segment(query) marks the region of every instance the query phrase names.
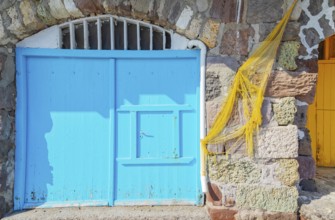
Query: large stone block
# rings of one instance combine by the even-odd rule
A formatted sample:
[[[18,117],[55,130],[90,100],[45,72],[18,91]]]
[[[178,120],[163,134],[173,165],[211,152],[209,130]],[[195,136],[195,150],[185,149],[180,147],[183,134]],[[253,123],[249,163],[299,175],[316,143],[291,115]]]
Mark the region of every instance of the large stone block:
[[[297,110],[295,114],[294,120],[294,124],[297,125],[298,128],[305,128],[307,120],[307,117],[308,105],[297,105],[296,108]]]
[[[188,26],[191,20],[194,13],[192,9],[188,6],[186,6],[183,10],[177,21],[176,25],[178,33],[179,32],[183,32]]]
[[[5,27],[3,23],[5,22],[3,20],[0,15],[0,45],[4,45],[8,43],[10,41],[8,37],[8,35],[5,30]]]
[[[323,6],[322,5],[324,1],[318,0],[317,1],[313,1],[313,4],[310,4],[307,9],[308,9],[308,10],[311,14],[312,15],[314,16],[318,14],[323,10]]]
[[[15,85],[16,84],[12,83],[6,87],[0,87],[0,109],[14,109],[15,107],[15,100],[16,92]]]
[[[96,13],[94,14],[102,13],[104,12],[104,8],[103,5],[102,0],[93,1],[89,0],[74,0],[74,2],[76,6],[84,15],[88,15],[91,13]]]
[[[317,190],[316,181],[313,179],[302,179],[299,184],[299,185],[301,189],[301,190],[311,192],[317,192]]]
[[[35,13],[34,8],[31,4],[29,0],[25,0],[20,3],[20,8],[23,19],[23,22],[26,28],[34,31],[42,29],[42,28],[46,26],[36,17],[36,11]]]
[[[2,140],[4,141],[0,141],[0,163],[6,161],[7,161],[8,157],[8,153],[12,148],[13,150],[14,146],[11,142],[7,140]]]
[[[3,69],[4,69],[6,60],[7,58],[7,54],[5,53],[0,53],[0,73],[2,73]],[[3,78],[2,75],[1,78]]]
[[[323,29],[323,33],[325,37],[332,36],[334,34],[334,30],[333,29],[331,25],[330,27],[330,22],[326,17],[326,15],[323,15],[319,20],[320,27]]]
[[[65,19],[70,17],[70,15],[66,9],[65,6],[61,0],[52,0],[54,1],[49,1],[49,4],[50,12],[53,17],[57,19]]]
[[[6,213],[8,211],[6,205],[5,206],[6,203],[5,198],[2,196],[0,196],[0,204],[4,204],[5,205],[0,205],[0,217],[3,217]]]
[[[334,192],[332,189],[332,192],[328,194],[322,196],[321,198],[315,199],[308,201],[308,204],[303,204],[301,207],[299,211],[300,212],[301,220],[334,220],[335,218],[335,213],[334,209],[335,205]]]
[[[265,97],[263,101],[262,108],[261,107],[262,117],[262,124],[261,126],[263,127],[278,126],[278,124],[274,117],[273,106],[273,102],[272,104],[273,99],[266,97]]]
[[[0,2],[0,11],[2,11],[12,6],[13,6],[13,5],[15,1],[16,0],[3,0],[1,1]]]
[[[199,12],[203,12],[207,10],[209,5],[209,0],[196,0],[196,4]]]
[[[214,48],[216,46],[217,42],[217,38],[219,30],[220,24],[220,23],[214,20],[210,19],[205,23],[205,24],[203,29],[201,35],[200,39],[210,48]]]
[[[321,40],[321,36],[319,35],[318,31],[313,28],[309,28],[307,29],[303,29],[303,33],[306,37],[306,43],[307,43],[309,47],[313,47],[313,46],[318,44]]]
[[[283,37],[283,41],[294,41],[299,40],[300,24],[299,22],[289,22],[286,27]]]
[[[236,23],[237,21],[241,21],[242,19],[244,7],[244,1],[232,0],[213,0],[213,2],[209,13],[212,18],[216,19],[220,19],[222,23],[228,23],[232,22]],[[237,16],[239,15],[240,17]]]
[[[0,87],[6,87],[10,84],[14,82],[15,78],[15,71],[14,54],[12,53],[8,53],[7,49],[1,48],[0,49]]]
[[[297,71],[303,71],[311,73],[317,73],[318,71],[318,59],[311,59],[307,60],[301,59],[296,59],[296,62],[298,67]],[[303,47],[302,44],[299,49],[299,50],[304,48]],[[302,56],[302,52],[299,51],[299,52]]]
[[[299,165],[299,167],[298,172],[299,170],[300,179],[313,179],[315,176],[316,171],[316,167],[314,159],[310,156],[300,156],[297,158]]]
[[[200,33],[200,29],[202,25],[203,21],[200,17],[196,17],[194,18],[193,18],[188,29],[187,29],[185,33],[186,37],[188,37],[190,39],[194,39],[198,37]]]
[[[271,120],[273,116],[272,107],[271,101],[270,100],[265,98],[263,101],[261,112],[262,112],[262,125],[264,126],[270,123]]]
[[[259,164],[260,169],[261,167],[262,172],[261,181],[260,179],[260,184],[264,185],[281,186],[293,186],[299,181],[298,166],[298,162],[294,159],[279,159],[281,160],[277,160],[274,162],[270,162],[262,164]]]
[[[158,16],[160,20],[167,20],[170,10],[173,5],[176,1],[174,0],[169,1],[163,0],[159,1],[156,1],[155,5],[158,5],[155,7],[157,7],[156,11],[157,15]]]
[[[299,148],[298,152],[299,156],[312,156],[311,139],[308,128],[307,130],[305,127],[303,130],[302,128],[302,132],[304,132],[304,136],[300,139],[299,140]]]
[[[170,11],[168,16],[168,20],[171,24],[175,24],[180,15],[181,14],[184,7],[183,7],[185,2],[178,1],[174,0],[173,2],[172,0],[170,4],[170,1],[166,1],[166,9],[170,8]]]
[[[121,6],[120,2],[121,3],[120,1],[103,1],[103,6],[106,13],[114,14],[114,15],[118,13],[119,3]],[[131,5],[130,5],[128,1],[127,4],[128,2],[127,6],[129,6],[129,9]],[[164,1],[160,1],[163,3],[164,3]],[[124,6],[123,4],[121,7]]]
[[[206,208],[211,220],[231,220],[235,219],[234,216],[237,212],[237,210],[231,209],[230,209],[223,207],[214,206],[211,204],[206,204]]]
[[[264,96],[275,97],[295,97],[300,100],[306,102],[310,104],[313,102],[314,98],[317,79],[317,74],[313,73],[301,72],[302,73],[295,72],[275,71],[270,75],[266,91]]]
[[[26,28],[25,28],[20,19],[20,10],[14,7],[10,7],[12,8],[7,9],[7,13],[10,19],[7,22],[5,21],[7,23],[6,27],[9,32],[15,35],[17,38],[22,39],[28,36]],[[10,20],[10,24],[9,22]]]
[[[14,140],[10,139],[8,140],[0,140],[0,163],[5,162],[8,160],[8,156],[10,156],[9,153],[11,150],[15,149]]]
[[[299,179],[298,167],[299,165],[296,159],[281,159],[283,160],[279,160],[274,164],[277,165],[277,166],[274,172],[275,174],[275,179],[278,180],[279,180],[282,185],[291,186],[295,186]]]
[[[298,156],[298,131],[297,127],[293,125],[287,126],[281,126],[265,128],[261,129],[256,139],[255,150],[255,158],[295,158]]]
[[[248,26],[240,26],[235,28],[226,30],[223,34],[220,49],[220,53],[224,55],[240,55],[244,56],[248,55],[250,47],[249,42],[249,38],[253,37],[255,33],[254,29]]]
[[[246,184],[237,186],[236,197],[236,207],[244,209],[261,209],[269,211],[278,212],[288,212],[293,213],[297,211],[298,207],[298,192],[296,187],[275,187],[271,186],[251,185]]]
[[[237,61],[233,58],[229,57],[207,57],[206,81],[206,105],[207,123],[210,128],[214,121],[215,117],[219,111],[224,100],[227,95],[230,85],[235,75],[235,71],[236,71],[239,65]]]
[[[251,184],[255,184],[260,182],[261,175],[262,170],[256,163],[251,160],[243,160],[233,161],[220,159],[215,156],[209,156],[209,175],[210,179],[218,182],[224,184],[239,184],[244,183]]]
[[[233,220],[297,220],[297,218],[298,218],[296,213],[272,212],[268,212],[260,210],[239,210],[239,211],[234,217],[236,218]]]
[[[259,26],[259,38],[260,36],[259,40],[260,42],[264,41],[264,40],[270,33],[274,28],[276,24],[277,23],[260,23]]]
[[[221,84],[220,77],[219,73],[215,72],[211,72],[207,71],[206,74],[206,101],[208,101],[212,100],[221,95],[222,89],[221,91],[222,86]]]
[[[252,184],[272,185],[281,186],[294,186],[299,180],[298,167],[298,163],[296,159],[282,159],[269,162],[250,160],[252,159],[246,157],[238,159],[226,159],[225,156],[210,156],[209,159],[209,168],[208,166],[210,180],[222,184],[245,184],[243,183]]]
[[[212,100],[214,101],[210,101],[206,102],[206,112],[207,124],[209,128],[211,128],[213,124],[217,114],[218,114],[221,108],[222,102],[218,100]]]
[[[73,0],[64,0],[64,5],[66,9],[69,13],[71,16],[76,18],[79,17],[83,17],[83,15],[80,11],[76,6]]]
[[[47,1],[41,1],[37,6],[36,10],[38,18],[44,23],[49,26],[51,26],[57,23],[57,20],[52,16],[50,11],[51,11]]]
[[[289,42],[284,42],[280,47],[278,63],[279,66],[284,68],[287,70],[296,70],[298,66],[297,65],[295,61],[296,57],[298,56],[298,52],[300,45],[300,43],[296,41],[287,41]]]
[[[0,177],[1,175],[0,182],[0,216],[1,218],[3,214],[7,213],[12,209],[13,205],[13,196],[14,176],[14,148],[11,148],[7,154],[7,160],[5,161],[0,161]]]
[[[283,1],[278,1],[258,0],[254,0],[252,1],[248,1],[247,16],[247,22],[253,24],[260,23],[264,23],[275,22],[281,19],[282,17],[283,11],[282,7],[283,5]]]
[[[135,0],[131,0],[130,2],[132,6],[133,11],[145,14],[147,14],[149,10],[153,3],[153,0],[143,0],[139,1]]]
[[[280,99],[277,103],[275,103],[273,104],[273,108],[274,116],[275,119],[279,125],[285,125],[292,124],[294,121],[297,109],[295,103],[296,101],[294,97],[288,97]]]
[[[11,131],[11,119],[7,111],[1,110],[0,111],[0,140],[6,140],[10,137]],[[0,147],[2,147],[1,145]]]
[[[206,203],[209,202],[213,204],[215,206],[221,206],[222,204],[222,195],[221,191],[217,185],[213,183],[208,183],[208,192],[206,192]]]
[[[208,70],[213,71],[219,71],[223,76],[227,75],[227,76],[231,77],[232,73],[235,73],[239,67],[240,66],[239,62],[235,58],[227,56],[224,57],[220,56],[208,56],[206,61],[207,63],[207,72]]]

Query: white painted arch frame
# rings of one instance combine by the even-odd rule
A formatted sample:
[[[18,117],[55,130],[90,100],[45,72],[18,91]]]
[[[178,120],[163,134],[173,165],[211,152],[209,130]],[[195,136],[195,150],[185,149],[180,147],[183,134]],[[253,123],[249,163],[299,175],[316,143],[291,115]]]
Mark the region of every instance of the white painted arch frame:
[[[138,33],[140,25],[150,28],[150,50],[152,50],[153,41],[152,38],[152,31],[154,28],[162,33],[163,33],[163,49],[165,49],[165,32],[169,33],[171,37],[171,46],[170,50],[183,50],[197,48],[201,50],[200,65],[200,139],[203,139],[206,135],[207,126],[206,125],[205,102],[205,83],[206,57],[207,49],[204,43],[198,40],[190,40],[185,37],[173,32],[172,30],[166,30],[161,27],[144,22],[126,18],[109,15],[104,15],[100,16],[83,18],[50,27],[39,32],[17,43],[15,47],[32,48],[41,48],[58,49],[62,48],[62,28],[68,27],[70,31],[70,37],[71,49],[75,49],[74,38],[74,24],[83,23],[84,27],[85,49],[89,49],[87,46],[87,40],[88,34],[85,34],[85,29],[87,31],[87,21],[96,21],[97,29],[98,49],[101,49],[101,19],[110,19],[111,25],[115,20],[124,22],[124,33],[126,33],[126,23],[131,23],[137,25],[137,33]],[[200,145],[199,147],[200,153],[200,168],[202,192],[205,193],[208,191],[207,184],[208,181],[206,176],[201,171],[206,169],[205,164],[202,160],[204,159],[202,150]],[[124,50],[127,50],[126,45],[126,35],[125,36]],[[139,43],[139,34],[137,34],[137,46]],[[114,50],[113,43],[111,43],[111,50]],[[111,28],[111,33],[113,33],[115,29]],[[137,49],[140,50],[139,45]],[[114,34],[110,35],[114,37]]]

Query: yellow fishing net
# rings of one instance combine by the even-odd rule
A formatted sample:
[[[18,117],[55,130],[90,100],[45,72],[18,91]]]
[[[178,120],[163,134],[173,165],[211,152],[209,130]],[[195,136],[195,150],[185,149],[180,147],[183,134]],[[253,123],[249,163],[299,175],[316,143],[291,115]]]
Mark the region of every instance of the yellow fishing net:
[[[274,29],[254,52],[250,57],[239,69],[230,88],[228,95],[219,112],[207,136],[201,142],[202,154],[204,163],[206,156],[210,153],[207,148],[207,144],[224,146],[226,154],[235,147],[244,143],[246,144],[247,152],[251,157],[253,154],[253,136],[262,122],[261,106],[262,106],[264,92],[266,88],[268,78],[272,70],[273,64],[276,58],[277,51],[281,41],[286,25],[298,0],[295,0],[290,8]],[[206,174],[203,166],[202,175]]]

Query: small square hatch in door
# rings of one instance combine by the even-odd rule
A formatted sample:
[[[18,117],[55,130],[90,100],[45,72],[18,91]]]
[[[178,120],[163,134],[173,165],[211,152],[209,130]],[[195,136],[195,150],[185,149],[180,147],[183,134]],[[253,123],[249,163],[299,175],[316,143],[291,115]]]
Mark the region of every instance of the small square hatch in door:
[[[155,112],[138,112],[138,127],[137,132],[139,137],[137,145],[138,146],[137,153],[137,158],[179,158],[179,145],[176,145],[176,140],[178,143],[178,138],[174,131],[178,130],[176,121],[180,118],[174,115],[172,111],[169,112],[167,111],[164,112],[159,111]]]

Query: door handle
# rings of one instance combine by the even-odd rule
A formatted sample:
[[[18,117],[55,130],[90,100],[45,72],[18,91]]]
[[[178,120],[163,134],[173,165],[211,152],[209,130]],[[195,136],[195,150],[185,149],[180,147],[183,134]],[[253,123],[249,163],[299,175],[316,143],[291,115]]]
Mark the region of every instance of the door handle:
[[[153,137],[153,135],[151,135],[143,131],[140,131],[140,138],[142,139],[144,137]]]

